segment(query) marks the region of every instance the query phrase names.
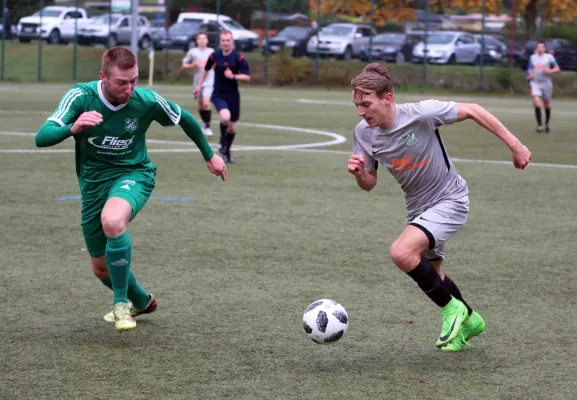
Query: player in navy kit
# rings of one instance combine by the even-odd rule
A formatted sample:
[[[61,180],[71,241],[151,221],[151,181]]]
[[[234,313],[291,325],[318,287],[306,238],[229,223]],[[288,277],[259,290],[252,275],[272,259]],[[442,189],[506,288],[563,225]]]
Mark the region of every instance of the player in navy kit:
[[[195,92],[195,97],[200,91],[203,83],[209,71],[214,67],[214,89],[211,98],[212,102],[219,113],[221,137],[219,152],[223,155],[226,162],[230,163],[234,162],[229,151],[236,135],[236,123],[239,119],[240,113],[240,94],[238,88],[238,81],[250,82],[250,71],[249,66],[246,60],[240,53],[233,49],[233,37],[231,32],[226,30],[221,32],[220,37],[220,49],[211,54],[207,61]]]

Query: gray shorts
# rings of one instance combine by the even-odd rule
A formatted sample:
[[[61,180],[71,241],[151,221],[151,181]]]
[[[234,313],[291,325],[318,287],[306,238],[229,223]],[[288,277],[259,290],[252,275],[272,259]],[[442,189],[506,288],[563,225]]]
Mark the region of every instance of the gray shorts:
[[[210,98],[213,92],[213,86],[211,85],[209,86],[205,86],[201,87],[201,90],[199,96],[199,101],[202,100],[203,97],[207,97]]]
[[[444,260],[446,255],[446,242],[462,228],[467,221],[469,212],[469,202],[468,195],[454,200],[443,200],[420,215],[407,221],[410,224],[422,230],[427,236],[429,240],[429,249],[421,255],[431,261]]]
[[[540,97],[545,101],[550,101],[552,98],[553,89],[553,85],[548,83],[532,83],[531,88],[531,92],[533,97]]]

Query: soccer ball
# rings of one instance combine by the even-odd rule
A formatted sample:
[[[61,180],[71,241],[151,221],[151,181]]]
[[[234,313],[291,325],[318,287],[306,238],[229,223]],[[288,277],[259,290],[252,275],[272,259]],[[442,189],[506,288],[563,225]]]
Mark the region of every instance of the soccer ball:
[[[333,300],[327,299],[322,299],[316,301],[309,305],[304,314],[303,319],[304,330],[315,343],[322,344],[330,344],[335,342],[344,337],[348,329],[348,314],[342,305]]]

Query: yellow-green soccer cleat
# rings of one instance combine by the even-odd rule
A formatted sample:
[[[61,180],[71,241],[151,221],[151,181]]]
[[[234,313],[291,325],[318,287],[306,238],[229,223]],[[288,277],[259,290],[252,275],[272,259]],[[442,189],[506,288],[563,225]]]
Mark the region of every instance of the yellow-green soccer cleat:
[[[144,309],[140,310],[133,307],[132,303],[129,303],[131,314],[133,318],[140,315],[154,312],[157,307],[157,301],[152,294],[149,293],[149,301]],[[115,323],[116,321],[113,310],[111,311],[104,316],[104,321],[110,323]]]
[[[442,351],[451,352],[455,352],[462,351],[464,347],[469,345],[468,341],[472,338],[476,336],[480,335],[484,332],[485,326],[485,322],[481,316],[477,312],[473,311],[468,320],[462,325],[460,333],[455,339],[441,348]]]
[[[462,325],[468,319],[468,310],[464,303],[453,297],[449,303],[446,306],[442,307],[442,330],[436,344],[438,348],[450,342],[458,336]]]
[[[136,329],[136,322],[132,316],[129,304],[121,302],[114,305],[113,311],[115,319],[115,327],[118,332],[130,331]]]

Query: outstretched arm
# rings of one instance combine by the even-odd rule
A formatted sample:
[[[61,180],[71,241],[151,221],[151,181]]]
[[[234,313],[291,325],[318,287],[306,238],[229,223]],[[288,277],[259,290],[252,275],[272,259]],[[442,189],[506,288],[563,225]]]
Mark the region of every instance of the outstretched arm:
[[[36,134],[35,139],[35,143],[37,147],[47,147],[56,145],[60,143],[72,135],[71,130],[72,124],[68,125],[62,126],[53,121],[47,120],[42,126]]]
[[[531,152],[493,115],[480,105],[472,103],[457,103],[458,110],[457,123],[468,119],[472,119],[480,126],[491,132],[502,140],[510,149],[512,153],[514,166],[523,170],[531,160]]]
[[[224,180],[227,178],[227,172],[226,165],[220,156],[215,155],[204,135],[199,124],[189,112],[183,109],[179,123],[186,134],[196,145],[199,149],[207,163],[208,169],[214,174],[220,176]]]

